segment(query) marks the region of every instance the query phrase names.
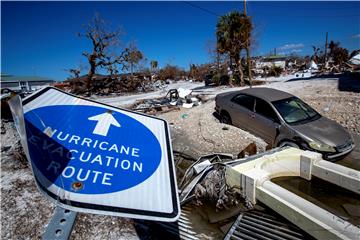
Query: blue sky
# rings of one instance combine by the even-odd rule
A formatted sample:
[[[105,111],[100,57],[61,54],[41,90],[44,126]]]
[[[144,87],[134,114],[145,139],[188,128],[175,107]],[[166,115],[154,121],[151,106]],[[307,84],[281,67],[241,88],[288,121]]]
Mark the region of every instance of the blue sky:
[[[135,39],[138,46],[149,60],[158,60],[160,66],[170,63],[175,64],[187,69],[190,63],[198,64],[208,62],[209,58],[206,48],[206,43],[215,40],[215,28],[219,16],[234,10],[243,11],[243,2],[186,2],[182,1],[176,2],[7,2],[1,1],[1,72],[10,74],[23,75],[37,75],[49,77],[58,80],[64,80],[69,74],[63,70],[81,65],[87,66],[86,58],[82,56],[82,52],[91,50],[91,46],[87,40],[78,37],[77,33],[81,31],[83,26],[98,12],[114,27],[121,25],[126,33],[123,38],[124,42]],[[302,55],[311,54],[312,49],[311,45],[324,46],[326,32],[329,32],[329,40],[341,41],[341,45],[351,50],[360,49],[360,2],[257,2],[249,1],[247,5],[248,14],[252,17],[255,26],[254,35],[256,39],[253,54],[258,55],[267,54],[276,48],[278,53],[289,53],[293,52]]]

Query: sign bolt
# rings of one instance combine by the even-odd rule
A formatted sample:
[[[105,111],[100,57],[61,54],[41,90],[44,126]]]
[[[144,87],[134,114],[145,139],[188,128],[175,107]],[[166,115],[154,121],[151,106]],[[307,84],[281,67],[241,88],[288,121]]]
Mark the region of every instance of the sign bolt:
[[[73,182],[72,185],[72,189],[76,191],[82,190],[83,188],[83,183],[81,182]]]

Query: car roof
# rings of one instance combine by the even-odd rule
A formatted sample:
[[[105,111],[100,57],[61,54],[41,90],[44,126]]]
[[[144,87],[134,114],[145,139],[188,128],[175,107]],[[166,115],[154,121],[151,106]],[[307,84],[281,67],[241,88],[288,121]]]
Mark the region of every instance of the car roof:
[[[271,102],[288,98],[292,97],[294,96],[286,92],[271,88],[260,87],[256,87],[254,88],[249,88],[242,90],[238,91],[239,94],[242,93],[257,97],[267,101]]]

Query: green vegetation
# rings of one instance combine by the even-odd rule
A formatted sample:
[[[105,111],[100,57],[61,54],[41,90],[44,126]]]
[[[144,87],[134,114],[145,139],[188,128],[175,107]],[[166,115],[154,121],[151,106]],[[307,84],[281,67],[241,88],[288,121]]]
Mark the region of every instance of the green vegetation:
[[[247,53],[248,60],[247,60],[249,69],[250,67],[250,57],[249,53],[250,41],[251,32],[253,28],[251,20],[248,16],[235,11],[228,14],[221,16],[217,24],[217,29],[216,33],[217,39],[217,51],[221,54],[225,54],[229,55],[230,67],[232,71],[238,70],[239,78],[240,85],[244,85],[244,80],[243,67],[241,63],[241,51],[245,49]],[[249,79],[251,79],[250,75],[251,71],[248,71],[249,75]]]

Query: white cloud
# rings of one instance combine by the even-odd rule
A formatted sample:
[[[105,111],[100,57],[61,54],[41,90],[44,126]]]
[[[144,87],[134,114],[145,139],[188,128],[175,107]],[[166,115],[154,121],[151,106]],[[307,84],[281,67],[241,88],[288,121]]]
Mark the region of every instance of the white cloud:
[[[298,53],[304,51],[301,49],[293,49],[292,48],[291,53]]]
[[[296,49],[300,49],[304,48],[304,44],[300,43],[294,43],[290,44],[286,44],[277,48],[278,50],[283,51]]]
[[[360,38],[360,34],[355,34],[357,35],[353,35],[352,38]]]

